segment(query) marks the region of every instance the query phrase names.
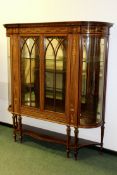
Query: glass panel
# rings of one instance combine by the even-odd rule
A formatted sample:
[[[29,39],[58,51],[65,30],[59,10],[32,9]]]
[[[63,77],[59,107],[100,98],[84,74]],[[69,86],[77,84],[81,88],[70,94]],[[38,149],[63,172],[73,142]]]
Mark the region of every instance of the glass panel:
[[[64,112],[65,110],[65,92],[66,74],[66,45],[67,45],[65,37],[46,37],[44,42],[45,44],[45,83],[45,109],[60,112]]]
[[[31,37],[25,38],[27,37],[22,37],[20,41],[21,53],[21,101],[22,105],[30,106],[35,107],[39,107],[39,37]]]
[[[82,40],[83,53],[82,64],[82,80],[81,99],[81,113],[80,124],[82,125],[84,124],[93,125],[97,123],[101,122],[102,118],[102,110],[103,96],[104,76],[104,72],[105,52],[105,47],[106,39],[102,38],[91,37],[87,36],[89,37],[84,37]]]

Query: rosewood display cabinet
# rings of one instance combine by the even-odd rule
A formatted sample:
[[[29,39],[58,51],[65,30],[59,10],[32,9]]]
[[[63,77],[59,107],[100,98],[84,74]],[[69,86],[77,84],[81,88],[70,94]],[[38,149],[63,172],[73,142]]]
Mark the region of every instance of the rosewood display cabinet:
[[[101,150],[103,146],[104,126],[105,118],[104,120],[105,106],[106,84],[108,50],[109,40],[109,31],[112,24],[104,22],[80,22],[77,21],[73,22],[63,22],[41,23],[6,24],[5,25],[9,46],[9,59],[10,73],[9,82],[10,86],[9,91],[10,100],[9,105],[9,110],[12,114],[13,118],[14,136],[15,141],[18,134],[21,141],[24,134],[28,134],[37,138],[58,143],[62,143],[66,145],[67,155],[69,157],[70,150],[74,148],[74,155],[77,160],[78,149],[87,145],[100,145]],[[26,116],[38,119],[46,120],[52,122],[58,123],[66,126],[66,138],[65,140],[48,137],[42,137],[42,135],[34,133],[30,131],[26,131],[22,129],[22,116]],[[100,142],[82,142],[78,136],[78,128],[95,128],[100,126],[101,130]],[[74,127],[74,136],[71,140],[71,127]]]

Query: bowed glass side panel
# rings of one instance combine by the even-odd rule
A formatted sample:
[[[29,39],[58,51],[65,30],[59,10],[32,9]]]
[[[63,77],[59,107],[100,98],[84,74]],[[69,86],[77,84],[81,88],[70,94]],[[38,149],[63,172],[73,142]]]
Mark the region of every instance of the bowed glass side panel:
[[[46,37],[44,41],[45,57],[45,97],[44,99],[45,103],[44,105],[46,110],[49,110],[59,112],[65,112],[65,95],[66,77],[66,64],[67,42],[66,37],[62,36],[63,37]]]
[[[104,70],[105,60],[106,54],[105,56],[106,50],[106,45],[107,43],[106,38],[94,37],[88,36],[82,38],[82,78],[81,97],[81,105],[80,124],[83,125],[94,125],[100,123],[102,120],[102,114],[104,97],[103,93],[104,81]]]
[[[39,59],[40,61],[39,52],[39,37],[35,37],[37,36],[33,37],[21,37],[20,41],[20,45],[21,67],[21,104],[26,106],[35,107],[39,107],[39,71]]]

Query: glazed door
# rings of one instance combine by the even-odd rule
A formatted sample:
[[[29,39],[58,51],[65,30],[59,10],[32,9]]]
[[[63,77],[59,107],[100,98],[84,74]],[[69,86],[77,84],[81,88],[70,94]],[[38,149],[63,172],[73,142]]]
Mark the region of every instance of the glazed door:
[[[81,61],[81,82],[80,95],[81,93],[80,99],[81,107],[80,116],[80,120],[79,122],[80,126],[84,127],[100,125],[103,119],[104,108],[103,110],[102,106],[104,106],[104,94],[103,96],[105,89],[105,81],[104,76],[106,68],[107,46],[107,38],[103,38],[99,36],[83,36],[82,39],[82,56],[80,61]]]
[[[39,101],[40,93],[40,86],[39,82],[40,74],[39,72],[40,68],[40,53],[39,49],[40,37],[21,37],[20,40],[20,58],[21,64],[20,62],[21,68],[21,105],[38,108],[40,107],[40,99]]]
[[[67,41],[66,37],[62,36],[58,36],[50,37],[52,36],[48,36],[44,38],[44,59],[45,65],[44,70],[45,68],[44,91],[44,109],[47,110],[64,113],[65,111],[65,106],[66,88],[66,70],[67,52]]]
[[[67,36],[60,36],[56,35],[52,36],[47,36],[41,35],[39,36],[24,36],[20,37],[20,57],[21,65],[20,69],[21,75],[21,106],[35,108],[33,109],[38,109],[41,111],[51,111],[61,113],[65,113],[66,111],[66,97],[66,92],[67,92],[66,88],[67,80],[66,82],[67,70],[67,62],[68,48],[67,50],[68,45],[68,41]]]

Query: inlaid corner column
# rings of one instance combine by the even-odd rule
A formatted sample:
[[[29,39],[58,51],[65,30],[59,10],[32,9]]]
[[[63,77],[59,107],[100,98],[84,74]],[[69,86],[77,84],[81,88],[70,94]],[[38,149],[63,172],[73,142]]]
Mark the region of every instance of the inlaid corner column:
[[[71,134],[71,129],[69,125],[67,125],[67,130],[66,128],[67,134],[67,141],[66,146],[67,158],[69,158],[70,148]]]
[[[79,130],[78,132],[78,127],[74,127],[74,156],[75,160],[77,160],[78,152],[78,134]]]

